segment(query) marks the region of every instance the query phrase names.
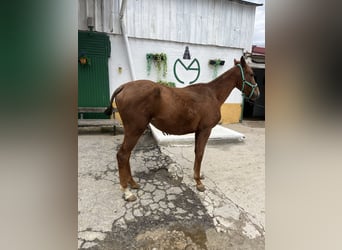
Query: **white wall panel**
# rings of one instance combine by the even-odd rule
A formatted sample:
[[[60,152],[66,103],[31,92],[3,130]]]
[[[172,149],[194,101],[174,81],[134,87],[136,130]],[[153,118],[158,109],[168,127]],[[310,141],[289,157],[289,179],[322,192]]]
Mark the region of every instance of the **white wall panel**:
[[[203,44],[244,48],[249,47],[251,44],[254,26],[254,18],[255,6],[242,5],[235,2],[224,0],[162,0],[158,1],[154,0],[137,0],[133,1],[128,1],[128,12],[126,18],[128,25],[128,35],[132,37],[175,41],[189,43]]]
[[[120,33],[119,14],[119,0],[78,0],[78,30],[88,30],[87,23],[87,18],[92,17],[94,21],[95,26],[93,31],[112,33]]]
[[[184,84],[178,82],[173,70],[176,60],[179,59],[187,66],[196,58],[200,65],[200,74],[197,83],[205,83],[214,79],[214,72],[213,67],[208,64],[209,60],[217,58],[225,60],[225,65],[218,67],[218,75],[223,73],[234,65],[234,59],[239,59],[242,54],[242,49],[194,44],[189,45],[191,60],[182,60],[185,47],[182,43],[148,39],[143,39],[131,38],[130,41],[131,51],[132,49],[133,65],[137,79],[148,79],[154,81],[158,81],[158,75],[154,63],[151,67],[150,76],[147,72],[147,68],[146,53],[159,53],[163,52],[167,54],[167,62],[168,70],[166,78],[160,80],[174,82],[178,88],[188,86],[190,81],[194,80],[194,73],[196,76],[198,72],[182,70],[178,70],[178,75],[184,82]],[[110,94],[122,84],[131,80],[128,61],[123,40],[120,35],[110,35],[112,50],[112,55],[109,59],[108,63],[110,87]],[[242,99],[240,90],[234,89],[230,96],[226,100],[227,103],[241,103]],[[120,72],[119,68],[123,69]]]
[[[250,50],[252,43],[253,32],[254,28],[255,6],[242,4],[226,0],[127,0],[127,11],[125,15],[126,26],[129,37],[141,38],[207,45],[242,48]],[[119,13],[121,0],[79,0],[79,15],[78,17],[80,30],[87,30],[87,17],[93,17],[95,21],[95,31],[120,34]]]

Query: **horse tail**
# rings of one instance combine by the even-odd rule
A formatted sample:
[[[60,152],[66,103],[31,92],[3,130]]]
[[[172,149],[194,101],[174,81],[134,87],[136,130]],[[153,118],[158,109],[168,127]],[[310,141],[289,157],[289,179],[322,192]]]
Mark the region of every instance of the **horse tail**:
[[[115,98],[116,95],[120,93],[123,89],[123,86],[121,86],[117,88],[114,92],[111,97],[110,103],[109,105],[104,112],[104,114],[108,115],[108,116],[112,115],[113,111],[113,102]]]

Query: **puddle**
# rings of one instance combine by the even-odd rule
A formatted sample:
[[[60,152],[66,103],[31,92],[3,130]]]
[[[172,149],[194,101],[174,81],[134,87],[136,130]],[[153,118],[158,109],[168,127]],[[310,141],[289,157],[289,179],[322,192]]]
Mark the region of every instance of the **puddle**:
[[[206,243],[207,241],[207,237],[205,229],[202,226],[194,224],[195,225],[189,225],[185,226],[185,225],[178,224],[171,227],[171,231],[172,230],[180,231],[184,233],[185,237],[189,237],[192,241],[194,243],[202,249],[207,249]]]

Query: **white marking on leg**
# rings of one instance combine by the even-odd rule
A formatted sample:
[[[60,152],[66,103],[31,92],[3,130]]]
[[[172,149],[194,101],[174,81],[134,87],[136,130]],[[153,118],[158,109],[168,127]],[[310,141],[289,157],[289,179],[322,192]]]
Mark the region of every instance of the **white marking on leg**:
[[[124,195],[124,199],[127,201],[133,201],[137,198],[136,197],[128,188],[124,188],[121,186],[120,188]]]

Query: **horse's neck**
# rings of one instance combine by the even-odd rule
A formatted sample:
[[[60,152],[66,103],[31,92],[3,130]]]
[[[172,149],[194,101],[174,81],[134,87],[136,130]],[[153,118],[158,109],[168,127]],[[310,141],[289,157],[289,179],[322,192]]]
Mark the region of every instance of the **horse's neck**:
[[[236,76],[234,72],[235,67],[227,71],[209,83],[210,87],[213,89],[216,94],[217,98],[221,104],[225,101],[232,91],[236,85]]]

